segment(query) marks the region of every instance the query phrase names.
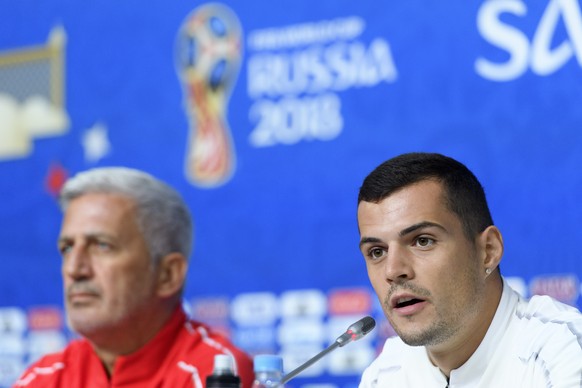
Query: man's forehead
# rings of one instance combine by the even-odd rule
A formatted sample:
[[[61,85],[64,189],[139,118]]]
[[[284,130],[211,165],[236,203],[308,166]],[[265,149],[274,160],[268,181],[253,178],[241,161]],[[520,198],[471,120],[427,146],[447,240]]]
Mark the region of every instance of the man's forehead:
[[[358,205],[358,210],[361,206],[376,205],[381,205],[381,207],[386,207],[391,204],[395,204],[396,207],[399,204],[405,203],[409,205],[414,204],[424,205],[433,204],[439,206],[446,206],[446,193],[441,183],[432,179],[430,180],[425,180],[408,185],[392,192],[387,196],[377,201],[370,202],[366,201],[360,201]]]
[[[362,201],[358,206],[358,225],[360,233],[373,229],[379,234],[381,231],[400,234],[409,228],[417,229],[417,226],[427,227],[439,225],[443,229],[449,229],[451,223],[458,223],[458,217],[450,211],[445,202],[440,184],[433,182],[407,187],[376,203]]]
[[[97,193],[91,193],[75,198],[70,204],[64,214],[61,226],[61,236],[86,235],[97,235],[114,234],[114,232],[123,232],[123,230],[131,230],[135,222],[135,205],[133,201],[126,196]]]

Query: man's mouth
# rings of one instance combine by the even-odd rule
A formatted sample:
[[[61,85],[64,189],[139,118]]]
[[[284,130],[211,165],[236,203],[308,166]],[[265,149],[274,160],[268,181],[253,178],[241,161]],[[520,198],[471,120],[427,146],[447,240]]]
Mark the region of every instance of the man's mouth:
[[[67,300],[70,306],[84,306],[92,303],[99,298],[100,294],[95,289],[88,287],[70,287],[67,293]]]
[[[70,302],[75,303],[81,303],[89,301],[96,298],[97,296],[96,294],[90,293],[73,293],[68,295],[68,298]]]
[[[405,297],[401,298],[397,298],[393,306],[395,308],[401,308],[413,305],[424,301],[424,300],[412,297]]]
[[[417,314],[423,311],[427,304],[427,300],[421,298],[414,294],[406,292],[402,292],[397,294],[393,294],[389,301],[392,312],[398,316],[409,317]]]

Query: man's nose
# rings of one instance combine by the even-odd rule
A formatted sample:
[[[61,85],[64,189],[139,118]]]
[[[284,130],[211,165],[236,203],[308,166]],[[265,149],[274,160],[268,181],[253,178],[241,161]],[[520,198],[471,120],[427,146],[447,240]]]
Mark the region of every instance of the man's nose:
[[[87,250],[84,246],[74,246],[64,255],[63,262],[63,273],[70,278],[77,280],[91,277],[93,273],[91,258]]]
[[[387,257],[385,261],[385,273],[386,281],[390,283],[395,282],[399,282],[405,280],[411,280],[414,276],[414,272],[410,252],[404,247],[397,244],[393,244],[388,248]]]

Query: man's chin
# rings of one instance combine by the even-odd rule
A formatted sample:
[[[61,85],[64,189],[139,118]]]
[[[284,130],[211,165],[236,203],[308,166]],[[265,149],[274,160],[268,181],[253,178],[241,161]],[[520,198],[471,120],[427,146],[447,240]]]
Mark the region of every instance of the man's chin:
[[[101,328],[103,325],[100,318],[95,315],[88,312],[83,313],[83,312],[76,311],[72,313],[70,311],[67,315],[67,324],[70,329],[75,332],[81,335],[85,336],[92,333]]]
[[[431,341],[431,333],[415,324],[416,327],[411,327],[413,326],[410,322],[406,322],[399,324],[396,322],[391,321],[391,324],[394,330],[401,340],[408,345],[413,346],[421,346],[425,345]]]
[[[402,341],[411,346],[437,346],[447,341],[453,335],[453,331],[448,329],[443,329],[438,326],[433,326],[420,330],[395,330],[398,334]]]
[[[405,343],[410,346],[424,346],[430,343],[430,339],[428,339],[421,335],[400,335],[400,337],[404,343]]]

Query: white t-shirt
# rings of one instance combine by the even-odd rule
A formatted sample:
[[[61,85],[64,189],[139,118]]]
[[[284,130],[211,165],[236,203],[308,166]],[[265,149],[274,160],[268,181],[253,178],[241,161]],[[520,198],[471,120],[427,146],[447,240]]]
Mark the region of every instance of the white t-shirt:
[[[415,347],[407,345],[396,336],[387,340],[381,353],[364,372],[359,388],[404,388],[408,387],[421,388],[462,388],[514,388],[518,387],[529,388],[543,387],[566,388],[582,388],[582,315],[577,309],[559,302],[547,296],[534,296],[528,301],[519,296],[504,280],[502,297],[493,320],[482,342],[472,356],[459,368],[451,371],[449,383],[439,369],[432,364],[423,345]]]

